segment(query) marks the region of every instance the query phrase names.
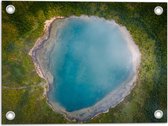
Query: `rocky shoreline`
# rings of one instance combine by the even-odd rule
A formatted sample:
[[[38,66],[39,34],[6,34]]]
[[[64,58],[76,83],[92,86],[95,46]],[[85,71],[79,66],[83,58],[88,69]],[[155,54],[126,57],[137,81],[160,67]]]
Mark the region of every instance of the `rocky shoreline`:
[[[53,110],[62,114],[68,119],[71,120],[75,120],[83,122],[100,114],[106,112],[111,108],[113,108],[121,102],[122,102],[127,95],[129,95],[134,86],[137,79],[138,70],[140,63],[141,55],[139,50],[137,46],[133,40],[130,34],[127,30],[126,27],[121,26],[117,24],[113,20],[108,22],[113,22],[114,24],[119,26],[121,33],[124,35],[127,42],[129,48],[133,57],[132,62],[134,66],[133,75],[129,75],[131,76],[119,87],[115,90],[113,91],[100,101],[98,102],[93,106],[83,109],[72,112],[68,112],[63,108],[56,103],[53,102],[48,99],[48,91],[49,93],[51,86],[52,88],[52,82],[53,78],[49,71],[48,72],[46,67],[44,67],[47,62],[47,58],[46,61],[40,59],[40,58],[44,53],[45,55],[47,49],[53,47],[52,43],[49,43],[49,45],[45,46],[46,42],[52,36],[50,32],[53,22],[57,20],[58,19],[62,19],[65,17],[59,16],[46,21],[45,23],[44,30],[44,35],[37,40],[34,46],[30,51],[29,54],[32,58],[35,65],[36,70],[39,76],[47,81],[46,85],[44,87],[44,96],[46,96],[48,104],[52,107]],[[37,57],[37,51],[42,49],[46,49],[41,52],[40,54],[41,55]],[[89,18],[88,16],[84,16],[84,17]]]

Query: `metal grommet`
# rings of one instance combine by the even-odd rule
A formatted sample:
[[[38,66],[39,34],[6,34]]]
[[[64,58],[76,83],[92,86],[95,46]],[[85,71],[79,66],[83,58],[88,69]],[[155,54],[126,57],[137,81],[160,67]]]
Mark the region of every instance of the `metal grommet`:
[[[160,110],[156,110],[154,113],[155,118],[157,119],[161,119],[163,116],[163,112]]]
[[[157,15],[161,15],[163,12],[163,8],[160,6],[156,6],[154,9],[155,14]]]
[[[6,8],[6,12],[9,14],[13,14],[15,11],[15,7],[12,5],[8,5]]]
[[[6,114],[6,118],[9,120],[13,120],[15,117],[15,113],[12,111],[8,111]]]

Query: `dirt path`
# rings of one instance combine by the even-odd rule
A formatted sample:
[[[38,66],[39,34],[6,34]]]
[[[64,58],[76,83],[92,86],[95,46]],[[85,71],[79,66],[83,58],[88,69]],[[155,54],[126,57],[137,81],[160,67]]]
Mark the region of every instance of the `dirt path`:
[[[14,87],[2,86],[3,89],[18,90],[23,89],[32,88],[40,86],[44,86],[44,82],[41,82],[41,83],[34,85],[28,86]]]

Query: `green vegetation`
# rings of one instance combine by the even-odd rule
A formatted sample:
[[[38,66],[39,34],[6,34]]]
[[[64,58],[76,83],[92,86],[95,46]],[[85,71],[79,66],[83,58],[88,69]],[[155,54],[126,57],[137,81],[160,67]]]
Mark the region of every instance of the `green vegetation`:
[[[43,34],[43,28],[45,20],[49,19],[54,16],[65,16],[65,17],[73,15],[93,15],[106,18],[107,19],[113,19],[118,23],[127,27],[136,43],[139,47],[142,55],[141,58],[141,65],[139,71],[139,78],[136,83],[135,87],[129,96],[127,96],[125,100],[116,107],[112,109],[107,113],[102,114],[85,123],[99,123],[97,122],[109,123],[116,122],[114,123],[123,122],[129,123],[132,122],[167,122],[167,55],[167,3],[112,3],[70,2],[15,2],[9,1],[7,2],[2,2],[2,77],[2,124],[47,123],[75,123],[65,119],[63,116],[57,113],[53,112],[46,102],[46,99],[43,95],[43,88],[37,85],[41,82],[45,82],[37,74],[34,68],[34,65],[31,58],[28,54],[29,51],[33,46],[37,38]],[[158,120],[154,118],[153,114],[156,109],[160,109],[164,111],[164,116],[162,119]],[[12,15],[6,14],[5,7],[9,4],[13,4],[16,9],[15,13]],[[16,118],[9,122],[5,117],[6,112],[11,110],[16,113]],[[163,14],[159,16],[155,15],[153,11],[156,6],[161,5],[164,10]],[[27,87],[22,89],[18,87]]]

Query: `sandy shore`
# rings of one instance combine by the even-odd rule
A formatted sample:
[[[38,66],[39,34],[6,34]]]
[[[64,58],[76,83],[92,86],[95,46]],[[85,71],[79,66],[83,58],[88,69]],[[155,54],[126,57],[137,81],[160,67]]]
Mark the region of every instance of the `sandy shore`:
[[[93,106],[83,109],[72,112],[68,112],[63,108],[56,103],[51,101],[48,97],[48,93],[52,87],[52,82],[53,78],[51,74],[47,69],[46,63],[48,63],[47,59],[44,58],[43,54],[45,55],[46,54],[48,49],[49,49],[54,45],[50,42],[53,40],[48,40],[55,36],[51,34],[50,30],[54,29],[55,28],[51,28],[52,23],[58,19],[61,19],[65,17],[58,16],[46,21],[45,23],[44,30],[44,35],[37,40],[33,48],[30,50],[29,55],[31,55],[37,72],[40,77],[45,79],[47,83],[44,87],[44,94],[47,98],[48,103],[54,111],[61,113],[68,119],[71,120],[85,121],[98,115],[105,112],[108,112],[110,108],[113,108],[121,102],[123,101],[126,96],[130,94],[131,91],[135,85],[136,79],[137,81],[138,70],[140,63],[141,55],[139,50],[137,46],[133,40],[130,34],[125,27],[116,24],[114,20],[108,21],[108,22],[118,26],[120,31],[125,37],[125,39],[131,52],[133,58],[132,59],[133,69],[133,73],[122,85],[115,90],[113,91],[100,101],[98,102]],[[80,16],[84,18],[90,18],[87,16]],[[41,51],[38,55],[38,51],[40,50]],[[101,19],[105,20],[104,18]],[[40,59],[42,58],[43,60]]]
[[[44,72],[41,67],[36,56],[36,54],[37,50],[41,49],[41,45],[43,45],[46,40],[48,40],[50,32],[51,26],[54,21],[58,19],[62,19],[65,17],[61,16],[57,16],[50,19],[51,20],[46,20],[44,23],[44,31],[42,37],[39,37],[35,43],[33,47],[29,52],[28,54],[32,57],[33,61],[33,62],[35,66],[36,71],[39,76],[47,81],[46,85],[44,85],[44,96],[46,96],[48,89],[49,91],[49,86],[48,81],[44,75]]]

